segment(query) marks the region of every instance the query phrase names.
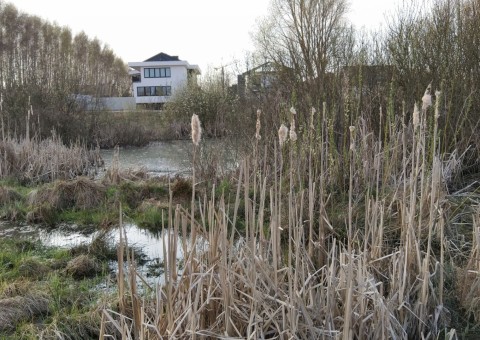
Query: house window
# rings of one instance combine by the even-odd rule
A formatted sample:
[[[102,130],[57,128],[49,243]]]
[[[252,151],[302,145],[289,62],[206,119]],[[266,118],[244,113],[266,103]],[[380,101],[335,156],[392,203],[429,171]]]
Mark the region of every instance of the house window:
[[[170,67],[165,67],[167,68],[145,68],[144,71],[144,77],[147,78],[162,78],[171,77],[171,71]]]
[[[171,86],[146,86],[144,87],[137,87],[137,96],[171,96]]]

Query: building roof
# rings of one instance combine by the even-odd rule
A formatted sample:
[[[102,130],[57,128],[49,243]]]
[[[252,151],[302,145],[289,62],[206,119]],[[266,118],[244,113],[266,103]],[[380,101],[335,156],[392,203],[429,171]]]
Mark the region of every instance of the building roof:
[[[189,70],[191,70],[197,74],[201,74],[201,71],[198,65],[191,65],[186,61],[180,60],[178,56],[171,56],[162,52],[142,62],[128,62],[128,66],[133,70],[128,71],[130,75],[140,74],[141,68],[144,67],[156,67],[160,66],[164,67],[169,66],[185,66]]]
[[[161,52],[156,55],[149,58],[150,59],[145,60],[145,62],[156,61],[161,61],[159,62],[166,61],[179,61],[179,57],[177,56],[171,56],[165,53]]]

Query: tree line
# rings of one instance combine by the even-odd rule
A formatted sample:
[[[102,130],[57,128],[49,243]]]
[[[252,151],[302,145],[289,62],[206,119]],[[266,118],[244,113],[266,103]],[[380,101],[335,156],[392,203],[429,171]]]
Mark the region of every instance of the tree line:
[[[288,122],[289,106],[297,107],[299,124],[308,127],[311,107],[321,111],[324,102],[331,122],[336,132],[335,138],[340,149],[348,146],[349,125],[355,125],[361,113],[368,118],[374,132],[386,134],[399,117],[405,116],[404,124],[410,123],[415,101],[420,101],[428,85],[434,90],[442,90],[441,116],[439,120],[441,135],[441,145],[444,151],[450,151],[457,147],[464,150],[468,145],[479,146],[480,142],[477,132],[480,119],[480,98],[478,94],[480,80],[480,0],[460,0],[406,1],[395,11],[387,15],[387,23],[385,27],[374,32],[367,32],[353,27],[346,17],[349,8],[347,0],[272,0],[269,14],[259,21],[253,35],[256,46],[256,60],[250,64],[257,65],[269,60],[278,69],[274,88],[249,97],[250,113],[253,122],[257,107],[262,107],[265,113],[265,126],[271,126],[274,135],[280,123],[278,117]]]
[[[2,115],[5,129],[11,133],[20,136],[26,132],[27,112],[31,110],[31,122],[37,122],[35,133],[45,136],[55,129],[63,136],[73,136],[73,131],[77,128],[75,122],[81,123],[82,118],[78,114],[79,108],[75,99],[75,94],[90,95],[96,98],[102,96],[122,96],[129,95],[130,83],[127,66],[108,46],[103,44],[97,39],[91,39],[83,32],[73,35],[69,28],[50,23],[36,16],[20,12],[14,5],[0,1],[0,91],[2,98]]]

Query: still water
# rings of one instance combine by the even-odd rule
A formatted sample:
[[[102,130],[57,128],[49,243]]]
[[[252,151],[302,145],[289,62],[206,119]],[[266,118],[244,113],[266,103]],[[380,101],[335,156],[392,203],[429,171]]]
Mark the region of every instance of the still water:
[[[54,246],[68,248],[84,244],[90,244],[93,239],[98,236],[100,232],[73,224],[69,225],[65,224],[57,226],[55,229],[45,228],[40,226],[25,224],[15,224],[5,221],[0,221],[0,237],[21,239],[22,238],[34,241],[38,241],[47,246]],[[140,249],[145,256],[149,259],[154,259],[163,257],[164,251],[164,243],[167,244],[168,231],[161,232],[154,234],[146,230],[138,228],[135,224],[125,224],[124,229],[129,246]],[[113,228],[105,235],[115,244],[119,242],[119,232],[118,228]],[[184,256],[179,248],[176,255],[179,257]]]
[[[143,147],[127,147],[119,149],[119,165],[121,169],[144,169],[153,176],[165,175],[173,176],[178,175],[189,175],[191,171],[193,148],[191,140],[183,140],[181,141],[155,142]],[[47,229],[40,226],[25,224],[15,224],[5,221],[0,221],[0,237],[23,238],[33,241],[39,241],[48,246],[54,246],[70,248],[82,244],[89,244],[99,234],[95,227],[85,229],[85,226],[78,226],[74,224],[59,225],[52,229]],[[129,246],[141,250],[147,263],[163,263],[164,249],[170,231],[154,234],[146,230],[142,230],[132,223],[124,226]],[[209,166],[214,165],[226,169],[231,169],[237,166],[238,155],[234,148],[225,146],[225,141],[216,140],[202,141],[201,146],[197,151],[199,155],[197,162],[201,161]],[[105,169],[111,166],[114,155],[114,149],[101,150],[101,155],[105,162]],[[110,230],[108,236],[114,243],[118,243],[119,237],[118,227]],[[176,256],[180,261],[183,257],[182,249],[179,245]]]
[[[87,228],[73,224],[62,224],[57,226],[53,229],[35,225],[23,224],[16,224],[5,221],[0,221],[0,238],[7,238],[24,239],[35,242],[40,242],[44,245],[49,246],[53,246],[67,249],[81,245],[89,245],[98,236],[103,232],[91,228]],[[124,231],[129,247],[136,249],[137,253],[137,257],[141,255],[142,263],[137,270],[149,283],[164,282],[163,270],[164,256],[164,249],[168,255],[168,239],[174,237],[172,231],[167,230],[154,234],[146,230],[141,229],[133,224],[125,224]],[[113,228],[105,235],[113,246],[118,245],[120,236],[118,228]],[[176,262],[181,261],[184,257],[179,238],[176,253]],[[117,263],[110,263],[111,269],[115,271],[117,267]],[[160,263],[162,268],[157,268]],[[152,271],[152,267],[157,269]]]
[[[178,141],[154,142],[142,147],[125,147],[119,149],[119,166],[123,169],[138,169],[143,168],[149,173],[155,175],[169,175],[186,174],[190,171],[192,148],[192,142],[189,140],[180,140]],[[105,162],[106,169],[111,165],[114,154],[114,149],[108,149],[106,150],[101,150],[100,153]]]

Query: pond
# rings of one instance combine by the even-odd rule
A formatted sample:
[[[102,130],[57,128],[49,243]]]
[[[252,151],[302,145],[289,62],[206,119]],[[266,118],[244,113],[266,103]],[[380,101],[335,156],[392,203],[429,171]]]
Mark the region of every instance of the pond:
[[[192,144],[190,140],[177,140],[179,141],[154,142],[142,147],[125,147],[119,149],[119,166],[123,169],[137,169],[144,168],[148,173],[156,175],[173,175],[189,173],[190,169]],[[105,167],[108,168],[112,162],[114,154],[114,149],[101,150],[100,153],[105,162]]]
[[[157,176],[163,175],[176,176],[176,175],[187,176],[191,174],[191,169],[193,150],[193,145],[191,140],[177,140],[173,141],[154,142],[142,147],[124,147],[119,149],[119,167],[122,169],[145,169],[150,175]],[[238,160],[240,157],[240,146],[233,141],[228,141],[224,139],[209,139],[201,142],[197,152],[196,162],[197,168],[216,167],[218,171],[227,171],[233,169],[238,166]],[[99,152],[105,163],[105,170],[111,165],[114,155],[114,149],[106,149]]]
[[[127,147],[119,149],[119,165],[121,169],[144,169],[153,176],[165,175],[170,176],[188,176],[191,172],[193,146],[191,140],[182,140],[180,141],[155,142],[143,147]],[[0,221],[0,237],[22,238],[34,241],[39,241],[48,246],[54,246],[70,248],[82,244],[89,244],[100,233],[93,227],[78,226],[74,224],[63,224],[57,225],[53,228],[44,228],[26,223],[20,224]],[[149,263],[163,263],[164,247],[169,230],[155,234],[139,228],[133,224],[124,225],[129,245],[142,252],[147,267]],[[200,147],[197,151],[199,156],[197,162],[203,162],[204,166],[214,165],[226,169],[231,169],[237,165],[235,150],[231,145],[227,147],[226,142],[218,139],[202,141]],[[101,155],[105,162],[105,169],[111,166],[114,155],[114,149],[101,150]],[[109,231],[107,237],[118,244],[119,236],[118,227]],[[181,261],[183,257],[182,249],[179,243],[177,250],[177,261]],[[99,177],[104,175],[100,172]]]
[[[0,238],[9,238],[24,239],[35,242],[39,241],[46,246],[52,246],[64,248],[70,248],[81,245],[88,245],[102,232],[91,228],[87,228],[73,224],[60,224],[53,229],[40,226],[23,223],[19,224],[4,221],[0,221]],[[124,228],[129,247],[136,249],[141,257],[141,264],[138,269],[141,275],[148,278],[149,283],[163,282],[162,270],[158,271],[159,263],[163,269],[164,255],[164,250],[168,250],[168,234],[172,231],[165,230],[156,234],[152,233],[147,230],[141,229],[134,224],[126,224]],[[115,247],[119,242],[119,228],[112,228],[105,236]],[[182,261],[184,255],[180,243],[178,243],[176,254],[176,258],[177,262]],[[111,269],[116,270],[117,263],[111,263]],[[152,268],[157,268],[156,272],[152,273]]]

